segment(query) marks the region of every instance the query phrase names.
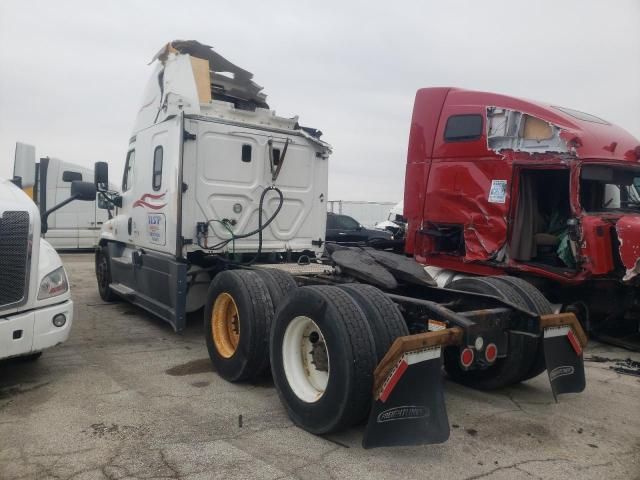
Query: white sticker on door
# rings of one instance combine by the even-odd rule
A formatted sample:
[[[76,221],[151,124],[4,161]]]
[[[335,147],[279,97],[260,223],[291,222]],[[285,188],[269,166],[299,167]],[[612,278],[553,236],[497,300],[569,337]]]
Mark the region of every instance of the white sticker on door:
[[[491,203],[500,203],[504,204],[506,200],[507,186],[507,180],[492,180],[491,187],[488,200]]]
[[[161,245],[165,245],[166,239],[166,228],[165,215],[161,213],[150,213],[146,216],[148,216],[147,227],[147,231],[149,242],[155,244]]]

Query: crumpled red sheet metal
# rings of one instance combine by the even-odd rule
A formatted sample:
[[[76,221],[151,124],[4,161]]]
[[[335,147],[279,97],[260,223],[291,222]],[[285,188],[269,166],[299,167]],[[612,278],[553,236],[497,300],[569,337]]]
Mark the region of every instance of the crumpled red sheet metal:
[[[628,281],[637,276],[640,272],[640,217],[636,216],[624,216],[617,221],[616,229],[620,245],[619,251],[621,259],[626,271],[623,281]]]

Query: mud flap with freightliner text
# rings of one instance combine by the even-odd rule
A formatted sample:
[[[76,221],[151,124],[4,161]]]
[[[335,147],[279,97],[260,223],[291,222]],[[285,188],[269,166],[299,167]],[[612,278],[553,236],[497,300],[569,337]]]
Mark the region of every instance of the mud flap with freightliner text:
[[[556,401],[559,394],[583,392],[586,384],[583,356],[583,349],[587,343],[587,336],[573,313],[562,313],[560,314],[544,315],[540,317],[540,324],[543,334],[543,347],[546,366],[553,394]]]
[[[401,337],[396,340],[377,367],[374,374],[374,396],[372,408],[363,439],[363,448],[443,443],[449,438],[450,429],[444,400],[442,366],[442,350],[444,346],[460,343],[463,333],[461,329],[456,327],[445,330]]]

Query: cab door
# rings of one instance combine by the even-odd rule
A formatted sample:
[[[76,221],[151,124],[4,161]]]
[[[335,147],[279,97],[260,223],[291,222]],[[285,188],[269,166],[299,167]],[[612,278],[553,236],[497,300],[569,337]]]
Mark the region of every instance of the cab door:
[[[179,192],[177,185],[177,170],[179,166],[180,151],[178,147],[180,133],[176,123],[169,121],[154,126],[137,135],[136,162],[136,176],[134,188],[134,197],[130,206],[131,233],[135,247],[175,254],[176,226],[178,216],[177,207],[177,196]]]
[[[121,189],[121,207],[117,208],[115,222],[115,236],[120,240],[126,243],[133,243],[133,225],[131,215],[132,206],[135,200],[135,193],[134,188],[136,177],[136,145],[133,141],[129,147],[126,157],[124,170]]]
[[[157,124],[138,133],[128,149],[122,181],[121,206],[117,209],[114,221],[114,238],[134,249],[147,249],[174,254],[175,250],[178,214],[177,207],[177,198],[181,191],[177,185],[178,173],[180,166],[180,132],[181,118],[176,118]]]

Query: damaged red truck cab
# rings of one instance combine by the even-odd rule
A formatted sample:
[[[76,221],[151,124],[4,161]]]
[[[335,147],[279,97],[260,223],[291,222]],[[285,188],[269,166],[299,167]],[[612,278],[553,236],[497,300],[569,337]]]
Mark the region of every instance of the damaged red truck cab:
[[[449,88],[425,88],[417,92],[413,111],[407,161],[404,207],[408,225],[405,250],[421,263],[442,269],[452,275],[441,275],[441,283],[447,283],[457,274],[482,275],[512,274],[525,278],[543,290],[552,301],[577,314],[592,327],[604,320],[637,318],[640,264],[640,142],[623,129],[597,117],[570,109],[523,100],[502,95]]]

